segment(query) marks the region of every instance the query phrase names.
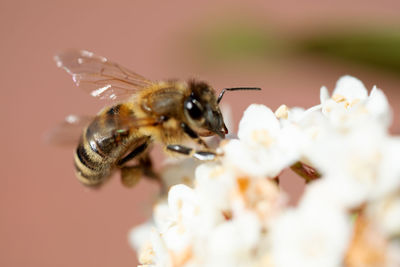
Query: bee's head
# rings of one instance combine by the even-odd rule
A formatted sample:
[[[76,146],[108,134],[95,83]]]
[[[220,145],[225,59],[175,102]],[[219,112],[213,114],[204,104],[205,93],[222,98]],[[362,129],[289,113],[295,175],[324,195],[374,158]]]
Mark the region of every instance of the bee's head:
[[[190,95],[187,96],[184,102],[184,113],[190,127],[201,136],[210,136],[216,134],[223,138],[228,132],[224,122],[223,117],[218,105],[218,100],[215,95],[215,91],[210,86],[203,82],[191,81],[189,84]]]

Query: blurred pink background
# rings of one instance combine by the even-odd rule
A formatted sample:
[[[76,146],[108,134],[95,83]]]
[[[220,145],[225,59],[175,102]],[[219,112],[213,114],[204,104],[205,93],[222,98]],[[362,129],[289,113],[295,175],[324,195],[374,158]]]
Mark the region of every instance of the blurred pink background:
[[[99,191],[89,190],[80,185],[73,173],[72,150],[49,146],[43,143],[43,135],[69,114],[95,114],[103,105],[74,86],[69,75],[56,67],[52,58],[56,52],[68,48],[88,49],[113,60],[151,79],[182,78],[200,78],[207,81],[217,89],[236,86],[258,86],[263,88],[262,92],[244,94],[238,93],[226,95],[224,101],[234,107],[235,125],[250,102],[266,104],[274,110],[281,104],[309,107],[319,102],[319,87],[326,85],[332,91],[336,81],[342,74],[351,74],[361,79],[369,89],[375,84],[385,91],[394,109],[394,132],[399,132],[398,116],[400,100],[400,78],[393,74],[388,74],[365,67],[304,57],[287,57],[281,60],[272,59],[261,62],[237,62],[233,60],[212,66],[203,64],[188,40],[203,30],[224,23],[245,21],[253,25],[287,35],[299,35],[331,25],[400,25],[400,1],[381,1],[377,2],[337,0],[334,5],[319,0],[297,1],[190,1],[19,1],[3,0],[0,4],[0,29],[2,37],[0,48],[2,129],[1,134],[2,146],[1,161],[2,171],[0,194],[0,266],[98,266],[136,266],[136,253],[128,246],[127,237],[129,229],[150,217],[152,204],[158,188],[145,180],[133,189],[125,189],[116,178]],[[293,204],[301,192],[302,180],[284,173],[283,187],[291,191]]]

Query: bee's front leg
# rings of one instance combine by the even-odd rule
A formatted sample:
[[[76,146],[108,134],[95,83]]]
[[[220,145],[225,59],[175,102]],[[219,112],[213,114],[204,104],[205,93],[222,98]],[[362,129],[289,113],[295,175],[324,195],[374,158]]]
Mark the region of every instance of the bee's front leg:
[[[181,121],[180,126],[184,132],[186,134],[191,138],[196,140],[198,144],[202,145],[203,147],[208,148],[208,145],[202,140],[198,134],[189,127],[186,123],[182,122]]]
[[[190,156],[196,159],[204,161],[208,161],[215,160],[217,156],[218,155],[214,152],[208,151],[204,151],[194,150],[194,149],[181,145],[176,144],[172,145],[167,145],[167,150],[169,150],[173,152],[178,153],[185,155]]]

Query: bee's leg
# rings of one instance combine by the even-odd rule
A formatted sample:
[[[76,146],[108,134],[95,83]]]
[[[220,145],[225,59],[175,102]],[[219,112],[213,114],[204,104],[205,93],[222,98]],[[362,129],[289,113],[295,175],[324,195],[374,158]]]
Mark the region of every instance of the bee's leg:
[[[161,179],[158,173],[154,171],[152,161],[150,156],[149,153],[145,153],[144,155],[140,157],[139,161],[139,165],[143,168],[143,174],[147,177],[156,180],[161,181]]]
[[[150,157],[148,152],[143,152],[148,148],[148,143],[144,143],[136,148],[123,158],[119,161],[117,166],[121,169],[121,176],[122,182],[125,186],[130,187],[135,185],[140,179],[143,176],[153,179],[157,181],[161,181],[160,177],[153,169],[153,165]],[[137,159],[138,164],[131,166],[124,166],[124,164],[134,158],[138,158]]]
[[[140,179],[143,175],[143,169],[140,165],[136,165],[134,166],[125,166],[120,168],[121,170],[121,180],[124,186],[128,187],[132,187],[138,183]]]
[[[127,162],[139,155],[143,153],[148,147],[148,143],[146,142],[132,150],[130,153],[123,158],[118,161],[117,165],[121,166],[125,164]]]
[[[191,138],[196,140],[198,144],[202,145],[203,147],[208,148],[208,145],[200,138],[198,134],[189,127],[186,123],[182,122],[181,122],[180,126],[184,132],[186,134]]]
[[[145,176],[156,181],[161,183],[161,179],[159,175],[154,171],[152,167],[152,163],[149,156],[145,156],[140,158],[138,164],[133,166],[123,166],[119,167],[121,170],[121,180],[124,185],[128,187],[131,187],[135,185],[139,181],[142,176]]]
[[[217,156],[218,155],[214,152],[208,151],[200,151],[181,145],[176,145],[167,145],[167,150],[169,150],[173,152],[182,154],[193,157],[193,158],[204,161],[209,161],[214,160]]]

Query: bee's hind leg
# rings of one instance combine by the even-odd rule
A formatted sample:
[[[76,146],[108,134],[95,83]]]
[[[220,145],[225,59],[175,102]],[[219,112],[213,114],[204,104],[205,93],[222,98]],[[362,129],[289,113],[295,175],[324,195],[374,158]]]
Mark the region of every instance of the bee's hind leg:
[[[158,173],[154,171],[152,161],[150,156],[149,153],[144,154],[146,155],[141,156],[139,160],[139,165],[142,167],[143,171],[143,175],[147,177],[155,180],[160,181],[161,179]]]
[[[148,142],[147,144],[146,142],[141,145],[137,147],[133,150],[127,155],[118,161],[117,165],[122,166],[129,161],[143,153],[148,147]]]
[[[167,145],[167,150],[177,153],[193,157],[193,158],[204,161],[211,161],[216,159],[217,155],[215,152],[207,151],[203,151],[195,150],[191,148],[181,145]]]
[[[137,165],[133,166],[125,166],[120,168],[121,172],[121,181],[124,186],[128,187],[132,187],[138,183],[143,175],[143,169],[140,165]]]
[[[124,157],[118,161],[117,166],[121,171],[121,178],[122,182],[125,186],[130,187],[134,186],[140,179],[143,176],[160,181],[159,175],[153,170],[153,165],[151,159],[147,150],[148,146],[148,142],[144,142],[144,143],[137,147]],[[133,159],[137,159],[137,164],[132,166],[128,166],[125,164]]]
[[[154,171],[152,162],[149,155],[146,151],[145,153],[137,157],[137,164],[132,166],[119,165],[121,172],[121,180],[124,185],[128,187],[131,187],[137,184],[141,177],[145,176],[156,181],[161,182],[161,179],[158,173]],[[128,161],[127,158],[131,159],[133,158],[130,153],[129,155],[120,161],[124,164]]]

